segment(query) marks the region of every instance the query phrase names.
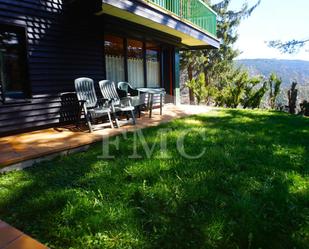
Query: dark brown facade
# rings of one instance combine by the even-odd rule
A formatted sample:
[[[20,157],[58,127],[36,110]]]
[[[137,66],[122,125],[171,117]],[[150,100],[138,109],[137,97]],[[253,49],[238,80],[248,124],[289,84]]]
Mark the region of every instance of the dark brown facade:
[[[94,0],[0,0],[0,36],[1,40],[0,57],[0,67],[1,71],[0,80],[0,136],[62,124],[74,122],[77,111],[74,92],[74,79],[81,77],[88,77],[93,78],[95,82],[106,78],[106,70],[104,50],[104,34],[110,34],[125,37],[125,41],[132,39],[141,41],[144,47],[149,43],[160,44],[160,87],[164,87],[169,95],[175,95],[175,89],[179,83],[178,71],[179,61],[178,51],[181,46],[181,40],[174,36],[146,27],[141,24],[136,24],[107,15],[94,15],[102,9],[102,1]],[[126,70],[125,81],[129,77]],[[145,84],[147,84],[147,77],[145,76]]]
[[[24,96],[16,98],[9,96],[5,97],[0,104],[0,135],[4,135],[9,133],[22,131],[26,129],[34,129],[41,126],[49,126],[67,120],[62,120],[61,112],[64,104],[61,98],[61,93],[70,92],[74,91],[73,86],[73,80],[78,77],[85,76],[91,77],[96,80],[104,78],[103,67],[103,48],[102,44],[103,36],[96,27],[96,23],[92,15],[85,14],[82,16],[76,15],[70,7],[59,0],[0,0],[0,24],[4,25],[9,28],[17,27],[25,32],[27,63],[27,89]],[[65,109],[69,105],[65,102]]]

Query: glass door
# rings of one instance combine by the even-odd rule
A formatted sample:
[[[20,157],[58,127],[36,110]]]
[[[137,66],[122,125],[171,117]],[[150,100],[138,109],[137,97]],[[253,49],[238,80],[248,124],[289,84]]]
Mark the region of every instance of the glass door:
[[[105,55],[106,75],[106,79],[113,81],[116,83],[121,81],[125,81],[125,59],[124,55],[125,53],[124,44],[124,40],[123,38],[111,35],[105,35],[104,48],[105,46]]]
[[[128,82],[133,85],[131,86],[138,87],[144,87],[145,83],[144,72],[144,65],[143,46],[143,42],[135,40],[129,39],[127,41],[127,53],[128,59],[127,57],[128,77]]]
[[[159,87],[161,86],[160,73],[160,48],[157,44],[153,43],[146,43],[146,62],[147,82],[147,87]]]

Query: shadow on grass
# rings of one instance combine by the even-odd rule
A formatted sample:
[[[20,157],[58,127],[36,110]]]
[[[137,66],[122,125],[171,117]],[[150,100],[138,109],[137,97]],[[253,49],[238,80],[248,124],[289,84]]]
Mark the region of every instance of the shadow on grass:
[[[308,131],[309,119],[295,117],[273,112],[254,112],[234,110],[222,110],[217,112],[176,120],[171,123],[144,130],[144,134],[148,142],[155,143],[158,128],[168,128],[172,130],[167,134],[169,159],[158,159],[159,148],[154,149],[154,156],[150,159],[129,159],[133,148],[133,135],[128,135],[128,139],[121,139],[120,150],[112,149],[110,153],[116,157],[112,160],[98,160],[101,153],[101,144],[94,146],[90,151],[55,160],[25,171],[7,174],[0,177],[0,218],[28,233],[53,248],[307,248],[309,241],[309,210],[308,173],[309,159],[308,150],[309,142]],[[198,133],[193,133],[184,140],[187,153],[199,153],[202,147],[207,152],[200,159],[191,160],[181,157],[176,148],[177,139],[185,128],[205,132],[207,136],[205,140],[201,139]],[[138,151],[142,150],[139,144]]]

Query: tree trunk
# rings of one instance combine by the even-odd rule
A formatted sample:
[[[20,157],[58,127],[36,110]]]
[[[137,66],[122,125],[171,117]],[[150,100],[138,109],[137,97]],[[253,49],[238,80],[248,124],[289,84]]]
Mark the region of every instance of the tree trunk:
[[[208,72],[209,71],[205,68],[204,67],[205,82],[205,86],[208,87],[209,87],[210,83],[210,78]],[[210,97],[211,97],[209,93],[209,90],[205,100],[206,101],[206,105],[209,105],[210,103]]]
[[[191,63],[188,66],[188,77],[190,81],[193,79],[193,67]],[[193,105],[195,101],[194,98],[193,90],[189,88],[189,99],[190,105]]]

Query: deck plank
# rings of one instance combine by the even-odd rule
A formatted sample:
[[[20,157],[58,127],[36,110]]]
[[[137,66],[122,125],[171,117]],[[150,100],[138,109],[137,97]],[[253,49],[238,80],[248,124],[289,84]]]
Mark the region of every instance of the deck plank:
[[[101,141],[106,136],[114,136],[126,131],[130,131],[158,125],[165,122],[168,122],[174,119],[194,114],[205,113],[212,109],[208,107],[198,106],[177,106],[169,104],[164,107],[163,116],[159,115],[159,109],[154,110],[153,117],[149,119],[148,114],[144,114],[141,118],[137,119],[137,126],[125,125],[118,129],[105,128],[105,129],[100,128],[92,133],[89,133],[87,129],[82,130],[78,129],[73,125],[69,126],[47,129],[31,132],[10,136],[0,138],[0,173],[2,168],[3,168],[29,160],[36,159],[56,153],[77,148]]]
[[[20,231],[6,223],[0,220],[0,249],[48,249],[47,247],[37,241],[26,235]]]

